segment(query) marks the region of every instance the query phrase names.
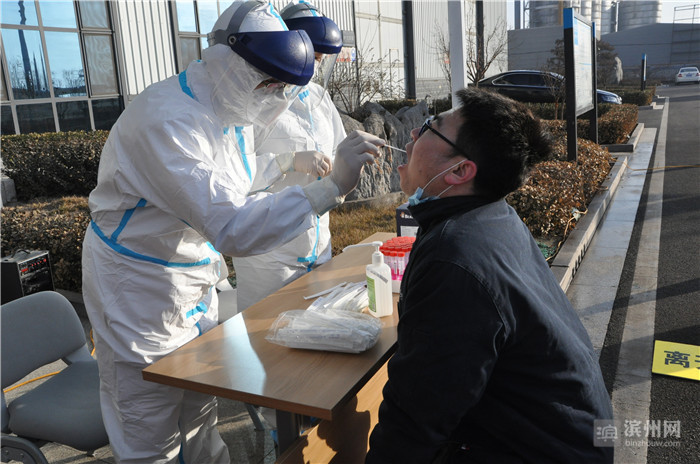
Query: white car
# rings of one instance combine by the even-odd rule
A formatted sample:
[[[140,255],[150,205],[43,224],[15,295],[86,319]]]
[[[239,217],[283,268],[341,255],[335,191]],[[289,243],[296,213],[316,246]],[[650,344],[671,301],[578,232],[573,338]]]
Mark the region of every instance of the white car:
[[[697,67],[682,67],[678,72],[675,77],[675,84],[677,85],[681,83],[691,82],[692,83],[700,84],[700,72]]]

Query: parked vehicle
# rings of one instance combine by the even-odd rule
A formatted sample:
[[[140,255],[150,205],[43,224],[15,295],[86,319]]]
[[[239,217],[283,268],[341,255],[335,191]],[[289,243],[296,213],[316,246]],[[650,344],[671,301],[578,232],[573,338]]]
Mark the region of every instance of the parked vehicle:
[[[678,72],[675,77],[675,84],[677,85],[681,83],[691,83],[700,84],[700,72],[697,67],[682,67]]]
[[[536,103],[547,103],[555,101],[555,95],[560,94],[560,100],[564,100],[564,77],[559,74],[545,71],[529,70],[512,70],[481,80],[478,85],[481,88],[494,90],[515,100]],[[603,90],[597,88],[597,103],[603,103],[622,104],[622,99],[617,94]]]

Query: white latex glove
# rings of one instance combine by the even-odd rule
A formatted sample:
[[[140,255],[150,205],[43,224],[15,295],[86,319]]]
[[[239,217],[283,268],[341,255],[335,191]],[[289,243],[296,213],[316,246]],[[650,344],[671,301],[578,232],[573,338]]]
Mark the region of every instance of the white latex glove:
[[[386,142],[382,139],[374,135],[361,131],[357,130],[352,132],[337,146],[334,164],[330,177],[337,186],[342,196],[346,195],[354,189],[357,185],[364,165],[373,162],[375,157],[380,156],[380,147],[384,146]]]
[[[294,152],[293,167],[294,171],[309,174],[311,175],[324,177],[330,173],[332,169],[332,162],[329,156],[317,151],[302,151]]]
[[[342,203],[346,195],[357,186],[364,164],[373,162],[374,158],[379,156],[381,147],[385,145],[385,141],[371,134],[361,131],[353,131],[337,146],[332,173],[323,179],[312,182],[303,187],[304,192],[316,213],[321,215]]]

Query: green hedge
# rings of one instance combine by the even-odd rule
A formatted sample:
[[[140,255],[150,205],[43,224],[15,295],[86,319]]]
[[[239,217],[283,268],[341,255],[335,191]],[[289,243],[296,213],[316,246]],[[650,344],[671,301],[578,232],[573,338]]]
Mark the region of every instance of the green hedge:
[[[533,167],[528,180],[524,186],[507,196],[506,200],[518,213],[535,238],[565,237],[568,231],[575,227],[575,217],[577,212],[585,212],[586,206],[598,190],[600,184],[607,176],[614,161],[608,150],[587,140],[578,140],[578,163],[567,162],[566,136],[555,136],[554,147],[557,160],[540,163]],[[558,133],[560,121],[546,121],[546,124],[555,126],[554,132]]]
[[[398,100],[384,100],[376,102],[383,107],[388,111],[393,114],[394,114],[402,108],[407,106],[412,108],[417,103],[415,99],[402,99]]]
[[[621,97],[624,104],[631,104],[639,106],[646,106],[650,105],[655,94],[656,86],[650,86],[643,91],[627,87],[621,88],[610,88],[605,90],[616,93]]]
[[[100,154],[108,136],[108,131],[95,131],[91,132],[78,131],[70,132],[12,135],[2,135],[0,139],[0,147],[3,164],[2,174],[13,179],[18,200],[25,201],[40,197],[58,197],[68,195],[87,195],[96,185]]]
[[[611,105],[614,107],[602,116],[598,118],[598,142],[601,144],[617,144],[626,142],[637,124],[638,120],[638,106],[631,104],[623,104],[621,105]],[[577,131],[580,138],[588,139],[589,121],[584,119],[580,121],[577,126]]]
[[[598,144],[617,144],[627,142],[629,136],[636,126],[638,121],[638,106],[629,104],[624,104],[620,105],[606,105],[608,108],[606,112],[598,118]],[[548,123],[550,130],[556,139],[566,135],[566,122],[562,120],[549,120]],[[589,139],[589,120],[580,117],[577,122],[577,134],[579,139]]]

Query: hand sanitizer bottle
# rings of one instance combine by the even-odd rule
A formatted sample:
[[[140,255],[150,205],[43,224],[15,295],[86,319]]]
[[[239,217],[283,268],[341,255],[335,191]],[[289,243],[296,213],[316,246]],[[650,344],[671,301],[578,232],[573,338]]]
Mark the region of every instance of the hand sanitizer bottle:
[[[384,256],[379,250],[379,246],[382,242],[373,242],[376,248],[372,256],[372,264],[366,266],[366,273],[370,314],[376,317],[382,317],[391,315],[393,311],[392,286],[391,268],[384,262]]]
[[[374,246],[375,250],[372,255],[372,263],[366,266],[366,272],[367,286],[369,305],[369,313],[376,317],[390,316],[393,312],[392,281],[391,269],[384,261],[384,255],[378,250],[383,242],[377,241],[365,244],[352,245],[346,248],[361,246]]]

